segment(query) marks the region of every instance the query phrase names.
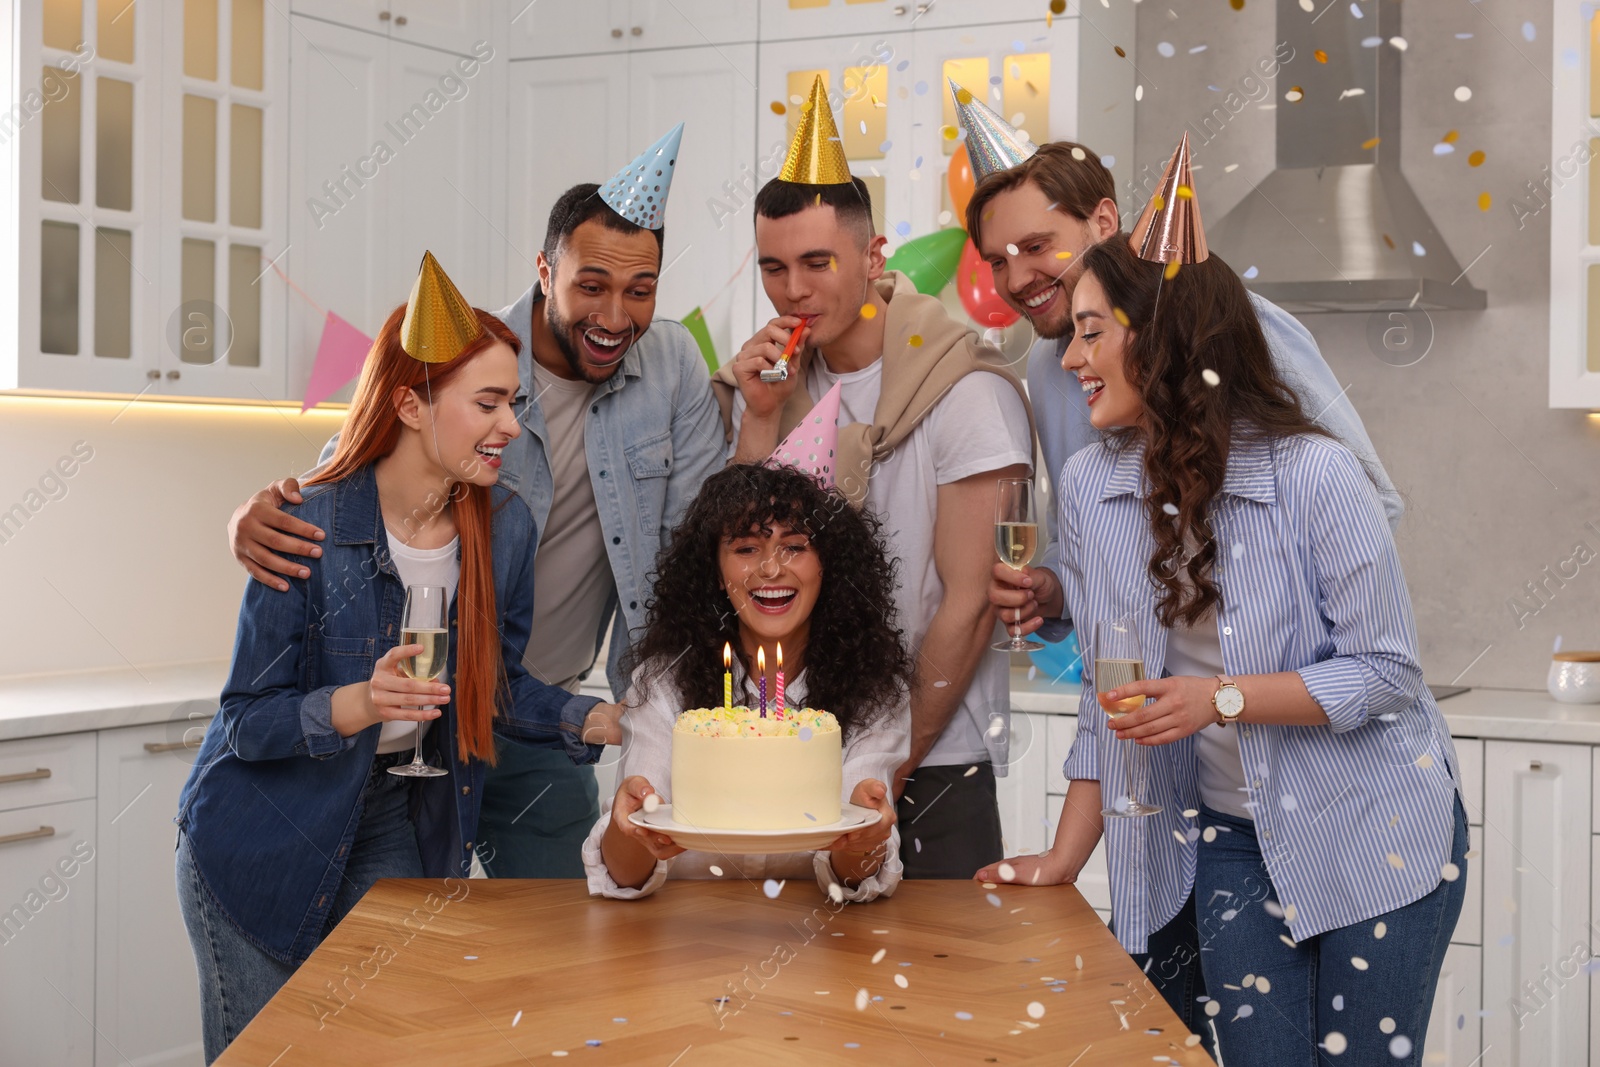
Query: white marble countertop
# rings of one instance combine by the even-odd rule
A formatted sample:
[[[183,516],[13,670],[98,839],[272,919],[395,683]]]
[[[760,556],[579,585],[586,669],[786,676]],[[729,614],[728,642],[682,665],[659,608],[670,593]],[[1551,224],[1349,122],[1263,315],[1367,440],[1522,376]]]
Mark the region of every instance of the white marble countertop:
[[[229,665],[224,660],[0,678],[0,741],[21,738],[187,719],[215,708]],[[1453,736],[1600,745],[1600,705],[1568,705],[1557,703],[1541,690],[1475,689],[1439,702]],[[1040,673],[1030,679],[1026,667],[1011,672],[1011,707],[1018,712],[1071,716],[1077,713],[1080,689],[1077,684],[1054,685]],[[603,676],[596,673],[583,687],[583,691],[609,699]]]

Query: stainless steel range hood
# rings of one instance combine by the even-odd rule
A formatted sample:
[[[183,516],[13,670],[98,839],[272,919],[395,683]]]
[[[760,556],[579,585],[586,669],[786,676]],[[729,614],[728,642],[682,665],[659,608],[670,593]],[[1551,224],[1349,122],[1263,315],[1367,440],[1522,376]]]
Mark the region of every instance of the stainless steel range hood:
[[[1400,170],[1400,49],[1388,42],[1400,35],[1400,0],[1367,0],[1358,4],[1364,17],[1355,18],[1346,4],[1326,4],[1323,17],[1304,12],[1296,0],[1277,0],[1277,39],[1291,44],[1295,54],[1277,74],[1276,169],[1207,233],[1210,246],[1241,272],[1253,264],[1260,273],[1246,283],[1252,290],[1292,312],[1483,309],[1487,294],[1473,287]],[[1291,103],[1283,97],[1293,87],[1301,87],[1305,99]],[[1319,48],[1328,56],[1325,64],[1314,58]],[[1370,38],[1381,38],[1381,45],[1363,45]],[[1208,140],[1211,131],[1190,129]]]

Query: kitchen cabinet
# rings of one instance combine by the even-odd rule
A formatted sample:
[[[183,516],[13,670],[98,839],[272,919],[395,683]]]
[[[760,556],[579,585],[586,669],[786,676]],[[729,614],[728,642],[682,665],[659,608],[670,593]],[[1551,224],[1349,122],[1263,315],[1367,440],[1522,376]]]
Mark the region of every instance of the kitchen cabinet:
[[[508,2],[520,8],[529,0],[293,0],[289,11],[403,42],[465,55],[470,54],[475,44],[492,39],[504,5]]]
[[[1481,1049],[1482,960],[1482,950],[1475,946],[1452,944],[1447,950],[1433,1002],[1422,1063],[1444,1067],[1473,1067],[1486,1061]]]
[[[591,3],[527,4],[527,0],[510,0],[510,45],[513,58],[543,58],[578,54],[618,55],[636,51],[754,42],[757,36],[757,10],[749,0],[597,0]]]
[[[987,27],[996,23],[1013,22],[1030,24],[1016,29],[1015,35],[1044,33],[1047,5],[1041,0],[760,0],[760,30],[763,41],[961,27]]]

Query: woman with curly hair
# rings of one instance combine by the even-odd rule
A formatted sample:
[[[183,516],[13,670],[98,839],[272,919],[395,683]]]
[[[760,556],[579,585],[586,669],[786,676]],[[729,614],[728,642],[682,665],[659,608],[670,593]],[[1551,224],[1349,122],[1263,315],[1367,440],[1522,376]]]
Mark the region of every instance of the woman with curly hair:
[[[837,898],[861,901],[892,892],[902,877],[894,804],[886,782],[909,752],[909,658],[896,625],[895,565],[887,558],[878,520],[848,505],[842,495],[794,469],[734,464],[708,479],[659,558],[646,628],[628,654],[634,685],[625,699],[624,728],[631,734],[618,769],[619,789],[586,840],[583,855],[591,894],[631,899],[652,893],[668,876],[709,878],[712,859],[748,878],[815,876]],[[724,643],[733,645],[735,702],[756,705],[756,651],[781,642],[786,656],[788,704],[828,710],[843,730],[843,800],[879,811],[879,822],[844,835],[819,852],[730,857],[685,853],[671,839],[629,821],[650,795],[669,797],[672,728],[681,710],[721,705]]]
[[[1147,678],[1099,693],[1101,707],[1134,697],[1142,706],[1111,721],[1097,707],[1089,649],[1078,736],[1067,758],[1068,810],[1049,854],[1010,860],[1018,882],[1042,885],[1073,881],[1103,830],[1111,879],[1114,932],[1130,953],[1150,953],[1154,980],[1198,961],[1220,1052],[1230,1066],[1320,1064],[1322,1051],[1361,1063],[1419,1063],[1442,959],[1463,903],[1467,827],[1449,730],[1423,680],[1410,601],[1391,533],[1369,476],[1352,453],[1313,424],[1275,368],[1242,282],[1215,254],[1164,277],[1165,265],[1140,258],[1122,237],[1088,250],[1072,304],[1077,333],[1062,360],[1089,395],[1091,420],[1106,436],[1065,463],[1060,486],[1064,604],[1081,633],[1127,615],[1135,620]],[[1102,819],[1102,790],[1118,812],[1133,742],[1149,748],[1150,782],[1138,795],[1162,809],[1151,817]]]

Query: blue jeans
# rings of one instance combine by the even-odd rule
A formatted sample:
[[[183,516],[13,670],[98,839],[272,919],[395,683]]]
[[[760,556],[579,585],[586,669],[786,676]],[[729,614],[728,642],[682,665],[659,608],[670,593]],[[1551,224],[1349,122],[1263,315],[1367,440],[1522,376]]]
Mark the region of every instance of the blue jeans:
[[[1193,893],[1175,917],[1159,930],[1148,936],[1146,952],[1129,954],[1189,1031],[1200,1034],[1207,1054],[1215,1056],[1213,1033],[1201,1010],[1207,991],[1201,963],[1194,897]]]
[[[499,736],[495,737],[497,764],[486,771],[477,838],[477,853],[487,875],[496,878],[583,878],[582,845],[599,816],[598,789],[593,766],[577,766],[562,749],[527,744]]]
[[[241,1032],[296,970],[295,965],[280,961],[254,945],[221,910],[204,885],[188,840],[180,831],[176,860],[177,889],[180,906],[197,964],[201,1002],[205,1063],[211,1064]],[[388,767],[411,759],[408,752],[377,757],[363,792],[364,809],[324,938],[379,878],[421,877],[423,872],[414,829],[407,810],[410,780],[386,773]]]
[[[1214,840],[1199,843],[1195,884],[1206,988],[1221,1010],[1213,1017],[1226,1067],[1309,1067],[1320,1064],[1378,1064],[1414,1067],[1422,1062],[1428,1020],[1446,949],[1460,913],[1465,892],[1468,834],[1465,811],[1457,798],[1451,860],[1461,873],[1413,903],[1364,921],[1316,935],[1294,945],[1286,944],[1287,926],[1261,906],[1266,898],[1277,900],[1259,850],[1254,823],[1202,807],[1199,826],[1217,828]],[[1332,1032],[1342,1037],[1343,1053],[1334,1058],[1327,1039]],[[1365,961],[1364,970],[1352,964],[1353,957]]]

